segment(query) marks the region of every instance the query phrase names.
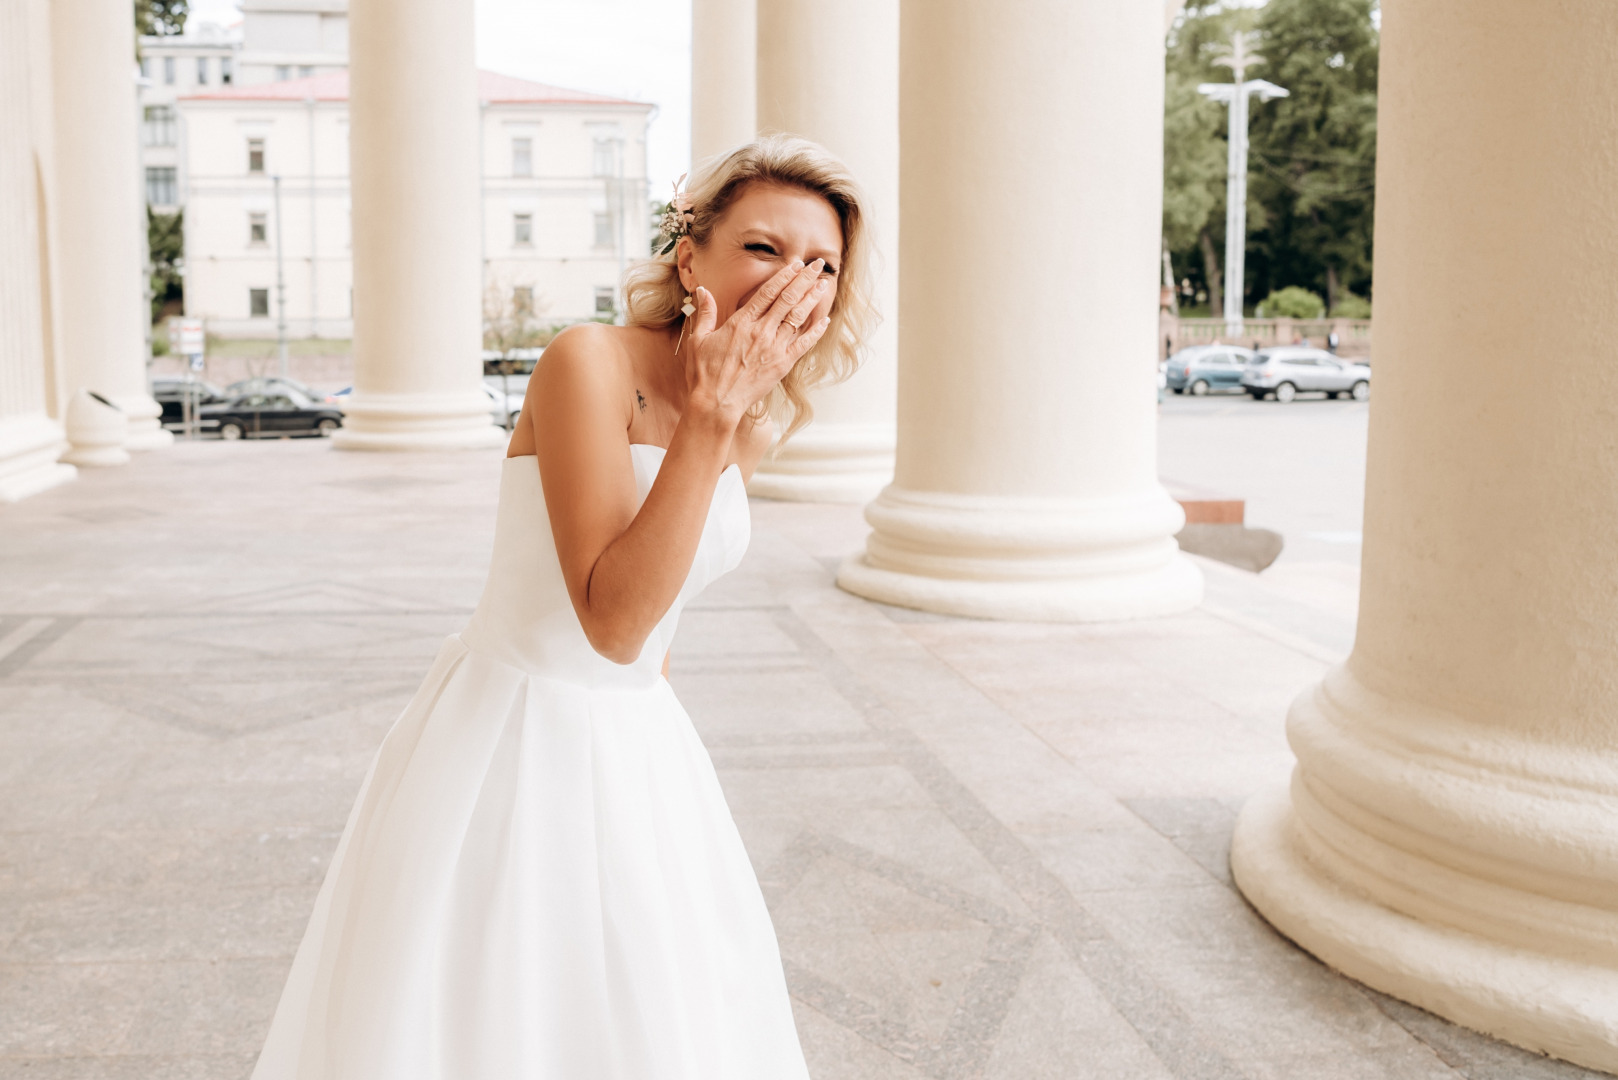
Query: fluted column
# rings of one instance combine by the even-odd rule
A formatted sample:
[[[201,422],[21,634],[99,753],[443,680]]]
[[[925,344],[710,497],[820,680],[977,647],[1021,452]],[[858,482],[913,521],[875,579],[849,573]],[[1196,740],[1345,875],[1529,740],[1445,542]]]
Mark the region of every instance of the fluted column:
[[[864,552],[843,564],[838,584],[871,599],[943,612],[998,618],[1084,620],[1157,615],[1187,609],[1200,599],[1201,577],[1173,542],[1184,515],[1156,481],[1155,357],[1159,267],[1163,12],[1154,6],[1098,0],[1022,0],[1012,5],[974,0],[904,0],[901,19],[900,108],[901,179],[898,440],[895,480],[865,512],[873,530]]]
[[[1377,190],[1377,390],[1370,416],[1360,615],[1352,656],[1293,702],[1287,729],[1298,760],[1290,788],[1254,798],[1240,817],[1231,860],[1240,889],[1277,928],[1331,965],[1381,990],[1511,1042],[1618,1073],[1618,496],[1618,370],[1611,353],[1618,334],[1618,203],[1618,25],[1606,0],[1573,0],[1541,7],[1469,0],[1389,1],[1382,20]]]
[[[349,7],[350,96],[355,388],[334,444],[347,449],[398,450],[468,448],[498,445],[505,434],[493,425],[487,398],[481,388],[481,281],[478,106],[471,0],[353,0]]]
[[[898,214],[898,58],[899,0],[758,0],[758,122],[760,131],[792,133],[820,142],[845,162],[866,191],[872,235],[878,250],[876,302],[885,319],[873,337],[862,369],[849,381],[813,394],[814,421],[761,463],[748,486],[750,494],[792,500],[866,502],[893,478],[897,384]]]
[[[691,154],[694,163],[751,140],[756,132],[755,82],[756,62],[756,0],[692,0],[692,81]]]
[[[57,461],[65,445],[62,427],[51,408],[52,374],[46,343],[49,314],[44,283],[44,209],[41,205],[41,147],[48,129],[49,73],[48,36],[38,32],[47,18],[44,0],[27,0],[0,6],[0,502],[12,502],[73,478],[76,470]]]
[[[50,7],[54,130],[57,257],[62,363],[68,393],[87,388],[114,402],[128,417],[127,449],[146,449],[170,445],[173,437],[160,426],[161,409],[151,395],[147,369],[145,320],[150,319],[143,290],[145,216],[140,184],[134,64],[134,25],[127,7],[98,0],[52,0]]]

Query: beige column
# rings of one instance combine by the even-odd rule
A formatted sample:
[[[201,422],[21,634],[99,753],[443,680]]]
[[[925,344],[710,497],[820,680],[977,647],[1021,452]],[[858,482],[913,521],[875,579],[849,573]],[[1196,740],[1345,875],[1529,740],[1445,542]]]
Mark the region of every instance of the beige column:
[[[1097,0],[1031,0],[986,5],[977,0],[903,0],[900,55],[901,237],[898,450],[895,480],[865,512],[873,530],[864,552],[844,563],[838,583],[855,593],[898,605],[983,617],[1058,620],[1116,619],[1179,612],[1199,602],[1202,578],[1173,542],[1184,515],[1156,480],[1154,363],[1159,274],[1163,12],[1154,6]]]
[[[0,502],[12,502],[73,478],[75,469],[57,461],[66,444],[51,402],[54,378],[46,343],[50,315],[45,284],[45,209],[43,205],[41,147],[48,117],[49,65],[48,37],[37,32],[47,17],[44,0],[24,0],[0,6]]]
[[[54,129],[57,260],[62,361],[68,393],[88,389],[112,401],[128,415],[127,449],[146,449],[170,445],[173,437],[160,426],[161,409],[150,395],[144,332],[149,314],[143,294],[145,214],[140,184],[134,63],[135,43],[133,22],[126,8],[99,0],[52,0],[50,5]]]
[[[1254,798],[1240,817],[1231,857],[1238,886],[1276,927],[1329,964],[1368,984],[1481,1031],[1599,1069],[1618,1072],[1618,521],[1618,363],[1618,279],[1611,270],[1618,243],[1618,25],[1606,0],[1573,0],[1544,7],[1456,0],[1387,3],[1381,33],[1377,231],[1377,388],[1370,419],[1359,629],[1351,658],[1294,701],[1287,724],[1298,762],[1290,788]]]
[[[893,479],[897,385],[898,217],[899,210],[898,87],[899,0],[758,0],[758,129],[800,135],[820,143],[844,160],[867,193],[873,237],[878,251],[876,301],[885,319],[872,339],[864,366],[850,381],[813,395],[814,421],[762,462],[747,488],[751,494],[792,500],[866,502]]]
[[[693,164],[753,139],[756,132],[755,86],[756,0],[692,0],[692,85],[691,152]],[[664,191],[653,184],[654,194],[661,197]]]
[[[404,450],[498,446],[505,434],[493,425],[488,399],[481,388],[481,294],[479,123],[471,0],[353,0],[349,7],[350,96],[355,389],[334,444],[347,449]]]

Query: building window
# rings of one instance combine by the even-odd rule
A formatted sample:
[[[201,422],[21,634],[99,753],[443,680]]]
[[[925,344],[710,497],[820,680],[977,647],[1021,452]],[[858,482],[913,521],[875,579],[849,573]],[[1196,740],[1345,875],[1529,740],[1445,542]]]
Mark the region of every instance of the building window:
[[[597,315],[613,316],[616,314],[615,291],[611,286],[597,286],[595,290],[595,311]]]
[[[527,213],[514,214],[513,221],[514,225],[513,244],[520,246],[527,246],[532,244],[532,215]]]
[[[267,215],[263,212],[253,212],[249,215],[249,246],[264,246],[267,242]]]
[[[599,248],[614,246],[612,215],[607,212],[597,212],[593,214],[594,224],[594,245]]]
[[[142,56],[138,64],[140,75],[144,78],[151,79],[151,68],[150,57]]]
[[[529,286],[516,286],[513,290],[513,307],[516,312],[522,314],[533,314],[534,310],[533,288]]]
[[[176,81],[176,65],[174,56],[163,57],[163,80],[165,85],[174,85]]]
[[[288,65],[276,65],[274,69],[276,81],[285,81],[291,78],[291,67]]]
[[[298,68],[298,74],[300,78],[307,78],[313,76],[314,72],[313,66],[309,65],[300,65]]]
[[[146,187],[146,197],[148,204],[156,206],[170,206],[178,204],[176,171],[176,167],[147,167],[145,171]]]
[[[209,81],[209,72],[208,57],[198,57],[196,61],[197,67],[196,80],[198,85],[207,85]]]
[[[156,105],[144,107],[144,137],[145,145],[151,147],[167,147],[175,145],[175,110],[169,105]]]
[[[592,175],[596,177],[611,177],[617,175],[616,159],[614,141],[607,139],[596,139],[594,142]]]
[[[250,317],[268,317],[269,313],[268,288],[249,288],[249,295]]]
[[[263,174],[265,170],[265,162],[264,139],[260,138],[249,138],[248,142],[248,173],[253,174]]]
[[[529,177],[533,176],[532,151],[532,139],[528,137],[517,137],[512,139],[512,176],[517,177]]]
[[[233,83],[233,58],[229,56],[220,57],[221,84],[229,85]]]

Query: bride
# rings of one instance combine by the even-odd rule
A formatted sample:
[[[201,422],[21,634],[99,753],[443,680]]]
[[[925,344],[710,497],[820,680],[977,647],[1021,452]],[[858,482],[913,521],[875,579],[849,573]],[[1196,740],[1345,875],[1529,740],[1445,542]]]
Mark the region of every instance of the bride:
[[[768,1080],[806,1078],[772,923],[706,752],[666,681],[668,648],[683,604],[740,561],[750,534],[744,482],[776,436],[808,421],[807,390],[850,375],[872,316],[865,280],[868,244],[859,189],[844,167],[816,144],[781,135],[757,140],[708,165],[665,216],[663,252],[634,269],[624,285],[628,326],[578,325],[555,338],[535,372],[503,468],[492,570],[467,629],[447,640],[421,687],[383,742],[337,848],[253,1075],[256,1080]]]

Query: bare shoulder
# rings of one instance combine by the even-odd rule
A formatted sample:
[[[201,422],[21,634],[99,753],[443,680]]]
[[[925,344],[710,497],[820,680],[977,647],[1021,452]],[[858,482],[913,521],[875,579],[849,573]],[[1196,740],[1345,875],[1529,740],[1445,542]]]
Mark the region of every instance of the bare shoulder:
[[[733,441],[733,453],[745,479],[750,479],[762,458],[770,449],[776,440],[777,429],[773,420],[767,416],[755,422],[746,419],[739,425]]]
[[[629,419],[626,386],[631,379],[631,362],[624,343],[613,333],[620,328],[591,323],[574,325],[561,332],[544,350],[526,386],[520,424],[507,453],[514,456],[533,452],[536,430],[582,419],[581,413],[626,429]]]

